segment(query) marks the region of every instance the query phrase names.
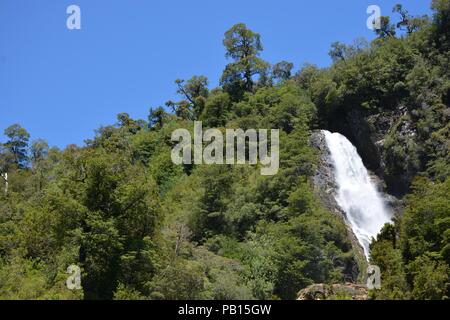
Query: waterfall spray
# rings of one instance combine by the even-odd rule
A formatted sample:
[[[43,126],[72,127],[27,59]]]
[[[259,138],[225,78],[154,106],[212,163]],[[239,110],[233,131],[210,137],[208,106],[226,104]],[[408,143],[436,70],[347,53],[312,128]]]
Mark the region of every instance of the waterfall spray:
[[[382,196],[377,190],[375,185],[371,180],[368,171],[364,166],[361,158],[356,149],[346,137],[338,133],[333,133],[323,130],[322,132],[325,136],[326,141],[334,166],[335,179],[338,189],[335,197],[338,204],[345,213],[348,221],[356,237],[363,248],[366,259],[369,259],[370,252],[369,247],[372,238],[375,238],[385,224],[391,222],[392,215],[386,206]]]

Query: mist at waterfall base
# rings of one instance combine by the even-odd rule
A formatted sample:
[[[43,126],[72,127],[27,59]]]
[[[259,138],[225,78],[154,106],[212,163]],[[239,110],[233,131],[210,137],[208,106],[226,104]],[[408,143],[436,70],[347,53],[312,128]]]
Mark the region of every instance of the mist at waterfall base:
[[[392,214],[385,204],[382,195],[378,192],[376,187],[362,161],[356,149],[346,137],[338,133],[332,133],[322,129],[334,166],[334,174],[337,187],[337,192],[335,198],[338,204],[345,213],[348,221],[356,237],[363,248],[367,260],[369,259],[370,251],[369,246],[372,238],[375,238],[385,224],[391,222]]]

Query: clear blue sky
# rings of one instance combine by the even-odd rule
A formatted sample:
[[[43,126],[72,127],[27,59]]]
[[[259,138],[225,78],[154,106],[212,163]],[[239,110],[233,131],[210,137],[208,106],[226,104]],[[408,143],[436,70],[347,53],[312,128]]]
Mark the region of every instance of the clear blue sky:
[[[127,112],[134,118],[147,118],[149,108],[158,106],[170,99],[176,99],[174,81],[178,78],[188,79],[193,75],[204,75],[209,78],[211,88],[216,85],[226,62],[222,42],[224,32],[235,23],[244,22],[253,30],[261,34],[264,47],[262,58],[272,63],[284,60],[292,61],[297,69],[304,61],[323,66],[329,65],[328,49],[333,41],[349,42],[358,37],[373,38],[372,32],[366,28],[366,7],[371,4],[379,5],[384,15],[390,14],[394,4],[400,2],[413,14],[429,13],[430,1],[404,0],[315,0],[311,1],[291,0],[230,0],[224,1],[198,0],[0,0],[0,133],[9,125],[19,123],[29,131],[33,139],[42,138],[48,140],[50,145],[63,147],[71,143],[82,145],[84,140],[93,137],[95,128],[115,123],[117,112]],[[66,29],[66,9],[71,3],[81,7],[82,30],[71,30]]]

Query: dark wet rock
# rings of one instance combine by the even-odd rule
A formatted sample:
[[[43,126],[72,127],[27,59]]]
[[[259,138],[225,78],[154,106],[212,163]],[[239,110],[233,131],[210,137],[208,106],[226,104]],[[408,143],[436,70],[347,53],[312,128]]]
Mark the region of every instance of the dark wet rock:
[[[417,139],[417,134],[413,121],[411,120],[406,106],[401,105],[395,110],[371,113],[367,110],[361,109],[344,112],[336,114],[334,120],[328,124],[328,130],[341,133],[348,138],[357,149],[366,167],[373,172],[385,182],[385,190],[390,194],[401,197],[409,191],[410,184],[415,175],[423,168],[411,166],[406,166],[405,170],[397,170],[397,172],[388,169],[398,165],[398,159],[392,159],[389,157],[390,147],[386,143],[388,136],[395,130],[395,135],[399,140],[406,141],[409,139],[413,141]]]

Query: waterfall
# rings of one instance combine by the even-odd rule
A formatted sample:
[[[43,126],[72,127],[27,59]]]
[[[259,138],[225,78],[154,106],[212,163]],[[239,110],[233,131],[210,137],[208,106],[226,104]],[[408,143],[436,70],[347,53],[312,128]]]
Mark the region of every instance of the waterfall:
[[[323,130],[322,132],[325,136],[327,146],[330,152],[334,167],[335,180],[338,189],[335,198],[338,204],[345,213],[348,221],[354,233],[364,250],[364,253],[367,259],[369,258],[369,245],[373,236],[374,239],[385,224],[391,222],[392,215],[385,204],[383,198],[372,181],[356,149],[346,137],[338,133],[333,133]]]

